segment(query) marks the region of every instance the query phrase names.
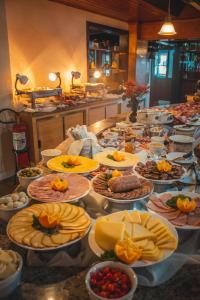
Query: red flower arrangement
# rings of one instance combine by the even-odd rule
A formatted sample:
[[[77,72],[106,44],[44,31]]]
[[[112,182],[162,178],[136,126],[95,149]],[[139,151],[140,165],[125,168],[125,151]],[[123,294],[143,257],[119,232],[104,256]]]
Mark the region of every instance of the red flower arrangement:
[[[135,81],[131,80],[125,83],[125,90],[124,94],[122,98],[124,100],[126,100],[126,98],[130,98],[129,99],[127,106],[128,107],[130,107],[132,112],[131,113],[129,117],[132,122],[135,122],[136,120],[137,111],[139,102],[143,100],[145,93],[146,95],[149,91],[149,86],[145,85],[137,85]]]
[[[125,96],[129,98],[134,97],[134,98],[137,97],[141,97],[145,95],[149,90],[149,87],[145,85],[137,85],[135,81],[131,80],[125,83]]]

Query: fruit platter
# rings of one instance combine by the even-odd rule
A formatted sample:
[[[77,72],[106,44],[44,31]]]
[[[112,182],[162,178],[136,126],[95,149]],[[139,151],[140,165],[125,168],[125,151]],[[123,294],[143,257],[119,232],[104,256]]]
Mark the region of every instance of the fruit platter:
[[[11,218],[7,226],[7,235],[12,242],[23,248],[34,250],[53,250],[68,246],[76,242],[86,235],[90,228],[91,220],[83,208],[65,203],[55,203],[36,204],[22,210]]]
[[[125,210],[101,217],[97,219],[90,232],[88,238],[90,247],[95,254],[103,259],[118,260],[132,267],[143,267],[152,265],[162,261],[171,255],[176,249],[178,241],[177,233],[173,225],[169,223],[167,219],[151,212],[131,211]]]
[[[149,181],[145,179],[138,177],[133,173],[128,171],[124,171],[114,170],[112,171],[108,170],[107,172],[101,173],[95,177],[92,181],[92,185],[94,192],[103,196],[108,199],[112,202],[119,203],[128,203],[146,198],[153,192],[153,184]]]
[[[135,170],[136,172],[143,177],[155,183],[160,184],[169,184],[173,182],[181,179],[185,177],[186,175],[186,171],[181,165],[175,164],[169,161],[165,160],[153,161],[154,160],[149,160],[145,163],[140,162],[136,165]]]
[[[63,173],[72,173],[85,174],[93,171],[97,169],[98,169],[99,165],[98,162],[92,159],[86,158],[88,157],[78,156],[66,155],[63,155],[50,159],[47,163],[48,168],[51,170]]]
[[[101,152],[97,153],[94,157],[94,160],[98,162],[100,164],[108,167],[112,169],[124,169],[131,168],[139,161],[139,157],[137,154],[133,154],[121,151],[103,151],[105,152]]]
[[[182,229],[200,229],[200,195],[196,193],[186,192],[166,192],[159,194],[151,195],[147,205],[148,209],[164,217],[176,227]]]
[[[78,174],[68,173],[70,174],[61,173],[56,174],[50,174],[42,177],[33,181],[28,187],[27,191],[30,198],[43,202],[74,202],[85,196],[89,193],[90,189],[90,184],[89,180],[82,176]],[[77,188],[78,185],[78,190]]]

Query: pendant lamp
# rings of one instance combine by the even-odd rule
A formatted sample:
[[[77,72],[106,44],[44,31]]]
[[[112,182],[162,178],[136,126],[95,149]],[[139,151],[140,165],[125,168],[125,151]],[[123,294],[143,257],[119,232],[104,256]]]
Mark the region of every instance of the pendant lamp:
[[[175,30],[174,26],[172,22],[170,11],[170,0],[169,0],[168,5],[168,16],[167,16],[165,21],[160,30],[158,33],[160,35],[168,36],[175,35],[178,33]]]

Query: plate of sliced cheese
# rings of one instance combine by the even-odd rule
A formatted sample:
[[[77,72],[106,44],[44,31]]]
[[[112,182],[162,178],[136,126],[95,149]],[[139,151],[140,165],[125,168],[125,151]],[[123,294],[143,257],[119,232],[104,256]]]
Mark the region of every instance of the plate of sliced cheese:
[[[119,170],[130,168],[134,166],[140,161],[140,157],[136,154],[132,154],[127,152],[119,151],[102,151],[104,152],[100,152],[95,155],[94,154],[94,159],[99,163],[110,168],[115,168]]]
[[[22,210],[13,216],[10,220],[7,226],[7,234],[10,240],[19,246],[27,249],[41,251],[41,250],[45,251],[54,250],[71,245],[81,239],[88,233],[91,224],[91,220],[89,216],[83,208],[66,203],[55,203],[36,204]]]
[[[63,155],[50,159],[47,163],[48,168],[54,171],[66,173],[72,173],[85,174],[94,171],[99,168],[99,163],[96,161],[87,157],[70,155]]]
[[[138,211],[129,211],[125,210],[101,217],[97,219],[90,232],[88,238],[90,247],[95,254],[100,257],[104,257],[112,253],[115,258],[127,264],[132,267],[143,267],[153,265],[164,260],[172,254],[176,250],[178,242],[178,236],[175,227],[164,218],[155,213]]]

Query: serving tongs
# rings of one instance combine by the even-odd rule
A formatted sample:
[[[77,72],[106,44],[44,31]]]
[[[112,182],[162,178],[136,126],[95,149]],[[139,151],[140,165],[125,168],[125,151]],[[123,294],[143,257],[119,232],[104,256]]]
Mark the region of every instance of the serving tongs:
[[[185,160],[191,157],[192,159],[192,151],[191,151],[187,153],[182,156],[177,157],[171,160],[172,162],[176,162],[176,161],[185,159]]]

